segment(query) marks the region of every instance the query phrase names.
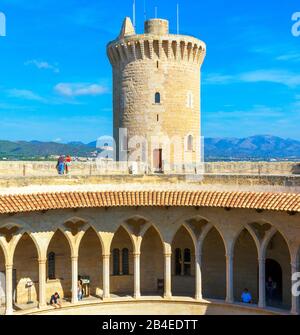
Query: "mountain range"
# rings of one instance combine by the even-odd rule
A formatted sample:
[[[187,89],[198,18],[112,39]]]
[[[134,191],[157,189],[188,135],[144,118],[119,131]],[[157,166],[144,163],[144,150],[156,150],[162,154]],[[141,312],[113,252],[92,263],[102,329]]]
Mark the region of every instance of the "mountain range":
[[[207,161],[216,160],[253,160],[290,159],[295,160],[300,158],[300,141],[289,139],[284,139],[279,137],[267,135],[258,135],[245,138],[205,138],[204,143],[205,158]],[[90,157],[97,150],[95,141],[87,144],[80,142],[58,143],[54,142],[26,141],[19,141],[15,142],[9,141],[0,141],[0,159],[24,160],[27,159],[48,159],[52,156],[64,154],[65,155],[70,154],[71,156],[84,157]]]

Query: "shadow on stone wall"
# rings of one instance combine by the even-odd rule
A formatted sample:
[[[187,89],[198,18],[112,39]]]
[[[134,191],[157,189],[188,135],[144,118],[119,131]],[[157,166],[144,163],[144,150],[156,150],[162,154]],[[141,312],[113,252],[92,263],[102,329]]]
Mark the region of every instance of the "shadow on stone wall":
[[[292,174],[300,174],[300,163],[293,165],[292,170]]]

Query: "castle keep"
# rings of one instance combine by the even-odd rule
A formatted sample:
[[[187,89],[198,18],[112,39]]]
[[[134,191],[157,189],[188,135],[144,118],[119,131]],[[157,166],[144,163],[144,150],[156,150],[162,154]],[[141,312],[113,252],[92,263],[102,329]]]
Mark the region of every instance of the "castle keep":
[[[169,34],[169,21],[160,19],[152,19],[145,22],[145,32],[141,35],[137,35],[130,19],[126,18],[123,24],[119,37],[107,45],[107,53],[113,68],[113,83],[114,137],[116,144],[117,160],[122,161],[129,160],[143,162],[149,165],[151,171],[169,171],[175,170],[185,165],[196,167],[200,160],[200,69],[206,54],[206,46],[202,41],[189,36]]]
[[[292,290],[296,283],[292,276],[300,270],[300,179],[297,166],[291,162],[254,163],[230,162],[206,163],[203,178],[191,178],[186,168],[191,166],[194,175],[201,160],[200,141],[200,69],[205,56],[206,44],[192,37],[169,34],[168,21],[157,19],[146,21],[144,35],[137,35],[129,18],[126,18],[118,39],[108,44],[107,52],[113,68],[114,86],[114,135],[117,145],[117,160],[127,162],[114,170],[114,162],[106,162],[102,171],[95,162],[74,162],[70,174],[66,177],[53,175],[56,162],[0,162],[0,314],[85,314],[89,315],[138,314],[194,314],[254,314],[259,315],[300,314],[300,299]],[[151,173],[129,174],[128,166],[135,161],[148,164]],[[54,309],[49,303],[51,295],[58,291],[63,303],[62,309]],[[241,303],[241,295],[246,287],[251,294],[252,303]],[[78,280],[82,280],[84,297],[78,296]],[[270,277],[274,283],[271,294],[266,285]],[[186,173],[168,173],[183,167]]]

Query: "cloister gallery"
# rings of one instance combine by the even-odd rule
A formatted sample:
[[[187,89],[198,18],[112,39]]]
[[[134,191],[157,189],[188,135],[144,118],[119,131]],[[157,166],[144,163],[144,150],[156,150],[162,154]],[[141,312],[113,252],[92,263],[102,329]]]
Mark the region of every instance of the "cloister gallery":
[[[77,290],[77,278],[89,278],[89,291],[87,296],[93,296],[104,301],[112,300],[120,296],[127,296],[136,299],[145,296],[161,296],[167,299],[180,296],[193,298],[198,301],[205,299],[222,300],[228,303],[240,302],[241,293],[246,286],[253,296],[254,303],[260,308],[273,307],[290,310],[295,314],[298,310],[298,298],[291,294],[291,274],[298,269],[299,257],[299,222],[297,214],[292,212],[255,209],[178,206],[141,206],[133,204],[126,206],[105,206],[97,208],[82,208],[33,211],[11,215],[2,215],[0,222],[0,270],[6,282],[5,292],[6,314],[10,314],[28,301],[37,302],[40,309],[46,306],[52,294],[57,291],[61,297],[74,304],[78,303]],[[277,284],[276,295],[272,301],[266,301],[265,282],[270,275]],[[33,286],[29,287],[29,281]]]

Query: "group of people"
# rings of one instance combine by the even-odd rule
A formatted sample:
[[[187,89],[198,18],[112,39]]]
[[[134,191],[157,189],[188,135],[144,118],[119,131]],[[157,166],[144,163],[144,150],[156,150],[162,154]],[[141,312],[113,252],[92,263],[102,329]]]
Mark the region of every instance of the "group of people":
[[[69,174],[70,170],[70,168],[72,160],[70,155],[68,155],[66,156],[62,155],[58,157],[56,168],[59,175]]]
[[[276,291],[277,285],[275,281],[273,281],[272,277],[268,277],[268,280],[267,280],[265,285],[266,289],[266,298],[268,303],[271,303],[273,298],[274,298],[274,292]],[[243,303],[250,303],[250,305],[253,301],[252,296],[248,289],[246,288],[245,288],[241,296],[241,299]]]
[[[270,302],[272,301],[274,294],[275,289],[276,291],[277,286],[276,282],[273,281],[272,277],[268,277],[268,279],[266,282],[266,293],[267,301]],[[243,303],[252,304],[253,302],[252,296],[248,289],[249,288],[245,288],[241,296],[241,300]],[[50,305],[54,307],[55,308],[61,308],[62,306],[59,295],[57,292],[51,296]],[[81,278],[80,280],[79,278],[77,288],[78,300],[82,302],[83,296],[83,284]]]

